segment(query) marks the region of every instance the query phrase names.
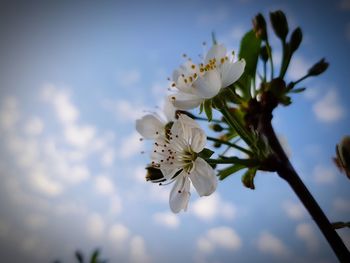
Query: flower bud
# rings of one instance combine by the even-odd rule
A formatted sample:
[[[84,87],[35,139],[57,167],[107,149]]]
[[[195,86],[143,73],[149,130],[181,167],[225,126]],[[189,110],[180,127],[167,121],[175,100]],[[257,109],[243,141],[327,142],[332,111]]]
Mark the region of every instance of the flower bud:
[[[311,76],[316,76],[321,74],[328,68],[329,64],[328,61],[327,63],[323,57],[322,59],[311,67],[308,71],[308,75]]]
[[[285,15],[282,11],[278,10],[279,11],[271,12],[270,15],[270,20],[275,33],[281,40],[285,41],[286,38],[289,30],[288,25],[288,23]]]
[[[298,28],[294,30],[291,36],[290,45],[291,54],[292,53],[294,53],[299,47],[302,40],[302,32],[299,26]]]
[[[267,40],[266,23],[265,19],[261,13],[260,13],[256,15],[252,21],[253,25],[253,29],[255,33],[257,38],[259,38],[263,40]]]
[[[266,46],[262,46],[260,50],[260,58],[266,63],[268,60],[268,55],[267,48]]]
[[[257,170],[254,168],[250,168],[252,169],[248,169],[246,173],[242,175],[242,176],[241,180],[244,186],[253,190],[255,189],[254,180],[256,173]]]
[[[210,126],[211,129],[216,132],[220,132],[223,131],[224,128],[219,124],[214,124]]]
[[[214,142],[213,147],[218,148],[220,148],[222,144],[219,142]]]
[[[336,152],[337,156],[335,160],[336,163],[341,171],[344,171],[349,179],[350,179],[350,136],[344,136],[339,145],[336,146]]]

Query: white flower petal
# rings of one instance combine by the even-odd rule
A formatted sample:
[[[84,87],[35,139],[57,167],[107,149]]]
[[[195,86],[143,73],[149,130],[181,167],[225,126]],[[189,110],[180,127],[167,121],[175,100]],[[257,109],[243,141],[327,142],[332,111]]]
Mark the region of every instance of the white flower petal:
[[[186,110],[195,108],[199,106],[203,100],[203,99],[198,97],[198,96],[192,94],[181,92],[179,92],[175,94],[169,96],[169,98],[175,107],[179,109]]]
[[[178,177],[171,191],[169,200],[169,204],[171,209],[173,213],[179,213],[182,209],[186,212],[190,196],[190,182],[187,176],[183,176],[182,172]]]
[[[201,98],[208,99],[213,97],[218,94],[219,91],[221,87],[221,80],[219,72],[215,69],[214,69],[207,72],[202,76],[197,78],[195,82],[193,84],[193,93],[197,95],[197,96]]]
[[[202,158],[198,157],[195,162],[193,171],[191,172],[189,176],[195,188],[200,196],[207,196],[211,194],[216,190],[217,184],[217,179],[215,175],[215,173],[212,167],[205,161]]]
[[[197,122],[185,114],[180,114],[178,118],[178,119],[181,123],[181,124],[186,126],[190,128],[200,128],[200,127]]]
[[[205,58],[205,64],[208,64],[209,60],[215,58],[217,59],[215,60],[220,60],[222,58],[226,56],[226,47],[222,44],[214,44],[211,48],[207,53],[206,57]]]
[[[222,87],[224,88],[230,85],[239,79],[241,75],[242,75],[244,71],[245,65],[246,64],[244,58],[240,60],[235,62],[226,62],[221,65],[220,70],[222,82]]]
[[[192,129],[192,133],[191,148],[194,152],[198,153],[203,150],[203,149],[205,146],[207,137],[206,136],[205,132],[201,129],[195,128],[196,129]]]
[[[190,90],[191,84],[188,78],[190,75],[193,79],[195,72],[198,76],[198,66],[194,65],[192,61],[187,61],[181,65],[179,69],[174,70],[173,75],[172,74],[173,79],[176,84],[176,88],[177,88],[182,91],[190,93]],[[185,77],[187,80],[187,82],[185,82]]]
[[[172,179],[177,172],[179,172],[180,169],[179,168],[169,167],[164,167],[160,169],[165,179],[170,180]]]
[[[196,121],[189,117],[185,114],[181,114],[178,118],[178,120],[176,123],[175,128],[173,124],[172,132],[173,134],[177,134],[179,138],[175,137],[176,141],[180,141],[178,142],[186,145],[183,145],[183,148],[186,148],[191,145],[193,134],[192,130],[194,129],[202,131],[202,130]],[[182,129],[181,130],[181,131],[178,130]]]
[[[136,120],[136,130],[146,139],[154,139],[160,136],[161,135],[163,135],[164,125],[160,120],[153,115],[149,114],[144,116],[140,119]]]
[[[189,81],[185,82],[185,77],[181,76],[180,76],[177,81],[176,84],[176,88],[180,91],[186,93],[192,94],[192,83],[188,82]]]
[[[174,121],[175,117],[176,109],[169,99],[165,99],[165,101],[163,107],[163,111],[167,121],[170,122],[170,121]]]

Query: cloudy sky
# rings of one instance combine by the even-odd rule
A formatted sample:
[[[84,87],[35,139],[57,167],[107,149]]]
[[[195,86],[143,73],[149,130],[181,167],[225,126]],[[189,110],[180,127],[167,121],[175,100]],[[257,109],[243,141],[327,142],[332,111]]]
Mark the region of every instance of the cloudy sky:
[[[196,60],[205,52],[201,42],[210,42],[211,31],[215,30],[218,41],[237,51],[240,38],[251,26],[251,18],[257,13],[282,9],[287,13],[291,29],[301,25],[304,33],[304,41],[287,74],[288,79],[295,80],[302,76],[313,63],[324,57],[330,62],[330,69],[319,78],[305,81],[306,93],[293,96],[293,106],[276,110],[274,125],[290,155],[293,164],[331,221],[350,220],[350,182],[333,166],[332,159],[335,145],[345,134],[349,134],[350,85],[350,0],[318,1],[316,5],[309,1],[268,1],[246,0],[224,1],[132,1],[117,1],[41,1],[5,1],[0,4],[0,189],[0,257],[7,262],[51,262],[56,259],[72,263],[74,250],[80,249],[87,255],[96,247],[102,248],[102,254],[113,262],[335,262],[336,258],[316,226],[287,185],[276,174],[259,173],[256,179],[256,191],[243,188],[239,173],[220,183],[217,192],[209,197],[199,199],[196,193],[192,194],[188,212],[177,215],[172,214],[168,206],[168,196],[171,185],[162,187],[145,182],[144,177],[148,157],[139,153],[149,148],[149,144],[140,142],[134,127],[135,120],[147,111],[155,111],[160,105],[169,85],[167,78],[177,66],[183,62],[182,54],[186,53]],[[346,243],[350,247],[350,229],[338,231]],[[277,39],[272,39],[276,60],[281,57]]]

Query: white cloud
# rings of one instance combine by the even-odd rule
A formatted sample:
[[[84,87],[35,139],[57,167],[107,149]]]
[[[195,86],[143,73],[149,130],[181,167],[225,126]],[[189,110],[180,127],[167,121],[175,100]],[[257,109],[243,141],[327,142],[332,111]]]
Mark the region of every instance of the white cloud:
[[[113,113],[117,121],[132,122],[141,117],[142,117],[144,107],[141,105],[136,103],[132,104],[130,101],[126,100],[116,100],[118,101],[105,100],[102,106]]]
[[[10,130],[14,128],[20,117],[20,114],[18,108],[18,102],[16,98],[12,97],[8,96],[10,97],[5,97],[2,102],[2,106],[0,112],[0,125],[2,128],[6,130]]]
[[[147,172],[144,166],[139,166],[138,168],[137,166],[134,172],[134,179],[135,181],[140,183],[143,184],[146,182],[145,177]]]
[[[305,60],[305,58],[298,56],[294,56],[288,69],[288,71],[287,73],[290,79],[295,80],[297,80],[307,74],[308,70],[311,66],[309,62]]]
[[[164,186],[160,186],[157,184],[152,184],[150,187],[150,193],[149,195],[151,200],[158,203],[168,203],[169,201],[169,193],[170,191],[169,187]]]
[[[122,202],[120,198],[120,197],[115,194],[110,198],[110,200],[109,213],[113,215],[114,216],[118,214],[122,211],[123,207]]]
[[[152,92],[152,94],[156,96],[156,98],[159,98],[161,96],[165,96],[167,92],[169,87],[169,83],[167,83],[164,81],[159,81],[154,83],[153,83],[151,88]]]
[[[210,196],[198,198],[192,205],[189,210],[195,214],[198,217],[203,220],[209,221],[215,218],[220,217],[226,219],[231,220],[235,217],[236,213],[236,208],[230,203],[226,202],[222,200],[218,193],[215,193]]]
[[[95,213],[90,215],[89,216],[87,220],[86,228],[89,236],[93,239],[100,239],[103,234],[105,228],[105,224],[102,217],[98,214]]]
[[[140,236],[134,236],[131,241],[130,244],[130,262],[133,263],[146,263],[151,262],[150,256],[148,254],[146,250],[144,239]]]
[[[115,187],[114,184],[108,176],[102,175],[100,175],[95,178],[95,186],[98,193],[105,195],[113,195],[115,191]]]
[[[31,175],[31,179],[30,181],[33,187],[40,192],[49,196],[55,196],[60,195],[63,191],[63,185],[58,182],[52,179],[46,175],[39,171],[32,174]]]
[[[112,165],[114,163],[115,157],[115,150],[110,148],[108,149],[106,149],[102,154],[101,159],[101,163],[104,167],[108,167]]]
[[[340,0],[339,3],[339,7],[344,10],[350,10],[350,0]]]
[[[64,216],[80,215],[84,215],[84,217],[87,213],[87,208],[84,204],[72,201],[73,200],[66,200],[56,205],[53,210],[57,215]]]
[[[111,226],[108,232],[109,232],[109,237],[112,242],[116,242],[117,243],[116,247],[117,246],[127,241],[128,237],[129,239],[130,232],[128,228],[122,224],[120,224],[119,223]]]
[[[136,85],[140,82],[141,78],[141,74],[139,70],[135,69],[130,69],[132,70],[128,70],[118,71],[117,74],[117,80],[119,84],[123,87],[130,87]]]
[[[42,227],[46,225],[48,221],[47,222],[47,217],[41,214],[33,213],[31,213],[24,218],[25,224],[29,227],[33,229],[37,229]]]
[[[157,213],[153,215],[153,218],[156,224],[158,224],[171,228],[176,228],[179,226],[180,222],[178,216],[170,212],[166,212],[162,213]]]
[[[336,198],[333,203],[333,208],[334,206],[335,211],[339,212],[350,213],[350,200],[348,200],[341,198]]]
[[[205,235],[198,238],[197,243],[197,249],[202,253],[210,253],[214,251],[215,248],[224,249],[232,251],[235,251],[241,248],[242,244],[241,240],[237,233],[236,233],[234,229],[224,226],[220,226],[222,227],[213,228],[207,231]]]
[[[296,220],[300,220],[306,217],[306,211],[304,207],[299,203],[295,203],[291,201],[285,201],[282,205],[283,208],[289,218]]]
[[[66,91],[57,89],[54,85],[50,84],[47,84],[42,91],[42,98],[47,102],[52,104],[53,105],[58,118],[62,123],[63,124],[67,125],[68,124],[73,123],[78,119],[79,115],[79,111],[71,101],[70,98],[70,94]]]
[[[39,117],[35,116],[34,116],[27,121],[25,125],[24,130],[28,135],[32,135],[35,136],[40,135],[43,131],[44,127],[44,123],[43,122]]]
[[[311,224],[305,223],[301,223],[303,224],[298,224],[296,228],[296,233],[297,237],[304,241],[306,245],[306,246],[310,252],[315,252],[318,250],[319,246],[319,241],[314,228]]]
[[[68,181],[74,184],[76,184],[86,180],[90,177],[90,173],[89,170],[86,165],[82,164],[78,165],[75,165],[71,166],[69,173],[70,174],[66,176]]]
[[[90,145],[91,145],[92,141],[94,138],[96,133],[96,129],[94,126],[88,125],[84,125],[80,126],[80,125],[71,124],[71,125],[66,126],[64,130],[64,135],[67,142],[76,147],[86,147]]]
[[[123,139],[121,146],[119,148],[119,157],[126,159],[131,157],[135,155],[140,153],[143,145],[141,141],[140,140],[141,136],[136,132],[133,132],[131,135]]]
[[[205,237],[199,237],[197,241],[197,247],[199,251],[203,253],[208,254],[214,251],[215,248],[213,243]]]
[[[262,252],[267,254],[271,254],[275,256],[282,257],[288,256],[290,253],[288,249],[279,238],[278,238],[272,234],[266,231],[265,231],[260,234],[260,235],[257,241],[257,246],[258,250]]]
[[[313,105],[313,111],[319,121],[327,123],[329,123],[337,121],[343,118],[345,114],[345,112],[344,108],[340,105],[339,98],[337,91],[335,89],[331,89],[326,92],[326,93],[322,98]]]
[[[332,169],[331,167],[319,164],[317,165],[316,165],[313,171],[313,173],[314,181],[319,184],[325,184],[334,183],[336,179],[336,172],[333,167]]]

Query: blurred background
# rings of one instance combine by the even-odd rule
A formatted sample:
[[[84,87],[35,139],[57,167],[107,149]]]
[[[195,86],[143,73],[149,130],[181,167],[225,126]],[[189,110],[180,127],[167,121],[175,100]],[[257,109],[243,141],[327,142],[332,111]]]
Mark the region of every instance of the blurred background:
[[[336,262],[336,258],[321,234],[290,188],[276,174],[258,173],[253,191],[243,187],[238,173],[219,183],[218,189],[212,196],[199,199],[197,193],[193,191],[187,213],[172,214],[168,205],[168,196],[171,186],[160,187],[144,181],[145,167],[149,158],[139,153],[150,148],[150,144],[138,141],[140,137],[135,130],[135,120],[148,111],[156,111],[160,105],[169,85],[167,78],[184,61],[183,52],[198,62],[208,46],[202,46],[203,42],[211,43],[211,32],[215,30],[217,41],[238,52],[240,38],[251,28],[251,20],[259,11],[268,17],[268,12],[282,9],[288,16],[290,31],[300,25],[304,34],[304,40],[292,63],[287,75],[288,79],[295,80],[304,75],[315,62],[325,56],[331,67],[321,77],[309,79],[303,83],[308,89],[305,93],[295,95],[291,107],[281,107],[275,112],[274,125],[297,170],[332,222],[350,220],[350,181],[334,167],[335,146],[345,134],[349,134],[350,88],[350,0],[322,1],[268,1],[246,0],[224,1],[128,1],[0,1],[0,257],[2,262],[74,262],[74,251],[79,248],[86,256],[96,248],[101,248],[103,257],[112,262]],[[279,61],[281,57],[279,41],[273,37],[272,42],[275,60]],[[338,230],[346,245],[350,247],[350,229]]]

